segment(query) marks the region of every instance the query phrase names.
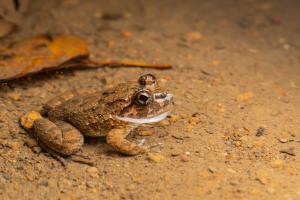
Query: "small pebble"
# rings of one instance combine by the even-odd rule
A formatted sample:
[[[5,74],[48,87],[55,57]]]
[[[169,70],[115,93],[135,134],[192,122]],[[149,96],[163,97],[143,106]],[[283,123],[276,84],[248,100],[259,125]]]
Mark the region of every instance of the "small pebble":
[[[203,39],[203,35],[199,32],[195,31],[191,31],[191,32],[186,33],[184,37],[184,40],[188,42],[197,42]]]
[[[169,119],[169,121],[173,123],[178,121],[179,120],[179,116],[177,115],[171,115]]]
[[[34,179],[35,178],[31,175],[29,174],[27,175],[26,176],[27,180],[32,182]]]
[[[39,185],[43,186],[48,187],[49,183],[48,180],[43,180],[39,182],[38,185]]]
[[[38,146],[38,144],[36,140],[32,138],[27,138],[29,139],[26,139],[25,143],[28,147],[32,148]]]
[[[212,65],[217,66],[222,62],[219,60],[213,60],[212,63]]]
[[[271,166],[274,168],[278,168],[282,166],[283,166],[284,162],[284,160],[278,159],[277,160],[273,160],[271,163]]]
[[[97,183],[93,181],[87,181],[86,184],[87,187],[90,188],[95,188],[97,185]]]
[[[122,31],[120,34],[120,36],[124,38],[128,38],[132,36],[133,35],[132,32],[126,31]]]
[[[240,141],[235,141],[234,144],[236,147],[240,147],[242,144],[242,142]]]
[[[177,149],[172,149],[171,156],[176,157],[180,155],[181,153],[180,149],[179,149],[175,148]]]
[[[10,181],[11,180],[11,176],[8,174],[2,173],[0,174],[5,180]]]
[[[22,143],[18,141],[8,141],[6,144],[6,146],[10,148],[15,151],[19,151],[22,145]]]
[[[247,92],[243,93],[239,95],[238,94],[237,100],[240,101],[247,101],[253,98],[254,94],[251,92]]]
[[[229,173],[236,174],[237,173],[234,169],[230,168],[227,168],[227,170]]]
[[[67,187],[71,187],[72,186],[72,182],[71,181],[67,179],[63,179],[62,182],[63,185]]]
[[[87,172],[90,176],[90,177],[94,178],[98,178],[99,177],[98,170],[96,167],[88,167],[86,171],[87,171]]]
[[[194,125],[198,124],[200,122],[200,118],[196,117],[191,117],[188,122],[189,124]]]
[[[288,139],[286,138],[278,138],[278,141],[282,143],[287,143],[288,141]]]
[[[6,94],[10,99],[17,101],[21,99],[21,93],[14,92],[11,92]]]
[[[165,158],[163,155],[162,155],[158,153],[148,153],[148,159],[151,161],[156,162],[160,162],[166,159]]]
[[[190,156],[189,156],[185,154],[184,154],[180,156],[181,161],[186,162],[190,161]]]
[[[264,135],[266,131],[267,130],[263,127],[259,127],[256,132],[256,136],[259,137]]]
[[[187,132],[191,132],[193,130],[194,126],[195,125],[187,124],[185,126]]]
[[[173,134],[172,137],[178,140],[183,140],[187,137],[181,133],[175,133],[177,134]]]
[[[168,119],[166,119],[159,122],[160,127],[161,126],[166,126],[170,125],[170,123]]]
[[[134,184],[130,184],[129,186],[128,184],[127,190],[130,191],[134,191],[136,188]]]
[[[33,146],[32,150],[34,153],[39,154],[42,150],[42,148],[38,146],[34,147]]]
[[[265,185],[267,184],[268,180],[268,176],[269,176],[267,171],[263,170],[264,169],[260,169],[256,171],[256,179],[261,183]]]
[[[9,138],[10,134],[10,131],[7,129],[0,129],[0,139],[5,139]]]
[[[208,166],[208,171],[212,173],[213,173],[217,172],[216,168],[212,166]]]

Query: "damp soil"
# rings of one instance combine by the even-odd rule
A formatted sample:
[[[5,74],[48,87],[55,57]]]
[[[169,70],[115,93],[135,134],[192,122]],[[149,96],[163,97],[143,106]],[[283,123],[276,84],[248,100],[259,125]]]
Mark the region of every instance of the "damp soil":
[[[195,1],[84,1],[76,0],[54,1],[37,1],[30,1],[29,9],[21,24],[15,32],[0,41],[3,44],[24,38],[41,34],[61,35],[68,34],[80,36],[88,41],[93,56],[104,59],[117,60],[127,59],[152,63],[164,62],[172,64],[174,68],[167,70],[144,69],[138,68],[103,68],[88,70],[77,69],[43,73],[1,84],[0,93],[0,199],[7,199],[208,199],[300,199],[300,26],[299,1],[263,1],[257,0]],[[140,74],[151,73],[156,75],[161,85],[168,88],[175,95],[175,108],[173,113],[166,121],[146,127],[156,133],[151,136],[129,138],[136,142],[144,142],[144,146],[151,146],[151,153],[131,157],[120,155],[105,143],[105,139],[86,138],[82,152],[93,159],[94,167],[68,160],[66,169],[60,163],[37,146],[34,139],[19,126],[19,117],[28,111],[41,109],[42,105],[53,97],[69,91],[90,88],[107,88],[120,82],[137,79]]]

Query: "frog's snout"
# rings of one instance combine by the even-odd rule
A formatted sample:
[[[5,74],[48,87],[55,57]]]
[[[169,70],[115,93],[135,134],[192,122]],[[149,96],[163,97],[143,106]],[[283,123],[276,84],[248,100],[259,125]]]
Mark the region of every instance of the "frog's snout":
[[[161,105],[162,107],[165,106],[172,105],[173,103],[173,94],[169,93],[157,93],[155,94],[154,95],[154,101],[155,101]]]

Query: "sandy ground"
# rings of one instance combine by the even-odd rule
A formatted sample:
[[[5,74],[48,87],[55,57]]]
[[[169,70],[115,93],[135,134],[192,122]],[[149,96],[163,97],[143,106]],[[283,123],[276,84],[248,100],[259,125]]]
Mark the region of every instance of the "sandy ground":
[[[163,71],[150,69],[124,68],[111,68],[91,70],[68,70],[40,74],[2,84],[0,90],[0,199],[204,199],[278,199],[293,200],[300,199],[300,39],[300,1],[295,0],[279,1],[244,0],[208,1],[109,1],[105,3],[96,1],[64,0],[66,1],[32,1],[27,14],[17,32],[1,41],[2,44],[38,34],[70,34],[82,36],[88,41],[93,55],[99,58],[142,60],[149,62],[163,62],[173,64],[173,69]],[[157,145],[153,150],[152,156],[142,155],[131,157],[123,156],[115,152],[106,144],[104,139],[87,139],[82,151],[96,161],[94,167],[70,161],[66,169],[57,161],[37,147],[34,140],[18,124],[19,116],[31,110],[38,110],[47,100],[66,91],[87,88],[105,88],[122,81],[135,80],[140,74],[151,73],[156,75],[163,86],[167,87],[175,96],[176,105],[172,117],[162,123],[152,125],[156,135],[145,137],[146,145]],[[144,138],[132,138],[138,140]]]

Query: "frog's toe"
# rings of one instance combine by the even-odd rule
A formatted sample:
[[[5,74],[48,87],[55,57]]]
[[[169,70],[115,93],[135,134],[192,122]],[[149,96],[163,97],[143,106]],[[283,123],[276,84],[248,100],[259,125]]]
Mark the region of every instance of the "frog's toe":
[[[109,144],[115,149],[119,152],[126,155],[135,155],[139,154],[144,153],[148,150],[147,149],[136,144],[127,140],[126,137],[129,133],[130,131],[126,129],[112,129],[108,134],[106,138],[108,144]]]
[[[32,112],[27,113],[24,115],[20,117],[20,123],[22,127],[26,130],[29,130],[33,128],[33,124],[35,120],[39,119],[43,118],[42,117],[39,112],[34,111],[30,111]]]
[[[88,165],[93,166],[95,165],[95,161],[88,156],[87,155],[77,154],[73,154],[75,155],[71,155],[70,158],[72,161],[77,162],[79,163]]]

